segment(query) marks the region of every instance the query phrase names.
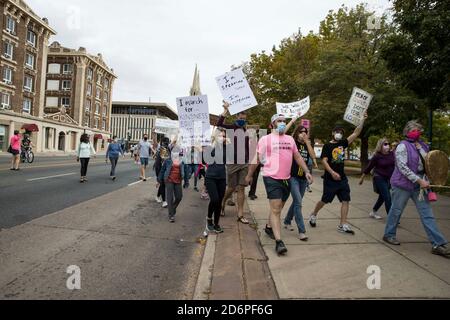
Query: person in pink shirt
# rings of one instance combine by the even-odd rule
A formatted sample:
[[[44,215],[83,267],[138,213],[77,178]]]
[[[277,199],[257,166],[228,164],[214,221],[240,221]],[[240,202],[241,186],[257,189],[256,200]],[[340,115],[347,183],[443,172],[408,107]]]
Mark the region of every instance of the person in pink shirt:
[[[21,139],[19,133],[19,131],[15,130],[13,135],[10,140],[10,148],[9,152],[13,155],[11,162],[11,169],[9,170],[15,171],[19,171],[20,156],[21,148]]]
[[[287,249],[284,243],[281,239],[281,224],[280,220],[281,212],[290,194],[290,186],[289,182],[291,175],[291,170],[293,159],[304,170],[307,180],[312,183],[313,179],[305,162],[299,153],[293,137],[285,134],[286,130],[286,120],[284,115],[277,114],[272,117],[271,122],[273,129],[271,134],[263,137],[259,140],[257,150],[257,157],[256,161],[252,161],[246,180],[247,184],[251,184],[254,172],[260,163],[263,165],[263,178],[270,205],[269,225],[266,225],[265,231],[270,237],[276,241],[275,251],[280,255],[287,253]]]

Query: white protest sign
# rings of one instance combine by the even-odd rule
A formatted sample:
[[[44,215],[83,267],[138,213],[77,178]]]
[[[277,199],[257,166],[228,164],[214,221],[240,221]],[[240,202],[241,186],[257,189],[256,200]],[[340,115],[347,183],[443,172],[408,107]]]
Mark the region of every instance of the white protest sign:
[[[211,141],[211,134],[209,113],[208,100],[206,94],[201,96],[193,96],[177,98],[177,105],[179,121],[180,135],[181,141],[179,141],[183,147],[198,146],[202,146],[209,145]]]
[[[344,116],[344,120],[356,126],[359,126],[363,119],[364,115],[368,108],[370,104],[373,97],[372,95],[368,93],[361,89],[355,87],[354,89]]]
[[[301,117],[303,116],[309,111],[310,107],[310,98],[308,95],[308,97],[300,101],[295,102],[291,103],[276,103],[277,109],[277,113],[285,115],[286,118],[292,118],[296,116]]]
[[[167,119],[165,119],[157,118],[155,122],[155,133],[163,134],[167,135],[172,134],[176,134],[178,131],[179,125],[178,121]]]
[[[225,74],[216,78],[217,83],[224,99],[224,100],[230,104],[229,110],[231,115],[233,115],[251,108],[258,105],[255,97],[247,81],[243,72],[242,68],[240,68]]]

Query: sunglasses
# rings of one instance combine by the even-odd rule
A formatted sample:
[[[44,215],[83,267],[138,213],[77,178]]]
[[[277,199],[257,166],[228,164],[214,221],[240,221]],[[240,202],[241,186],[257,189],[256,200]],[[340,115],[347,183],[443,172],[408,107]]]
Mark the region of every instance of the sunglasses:
[[[390,146],[392,144],[388,143],[384,143],[384,146]]]

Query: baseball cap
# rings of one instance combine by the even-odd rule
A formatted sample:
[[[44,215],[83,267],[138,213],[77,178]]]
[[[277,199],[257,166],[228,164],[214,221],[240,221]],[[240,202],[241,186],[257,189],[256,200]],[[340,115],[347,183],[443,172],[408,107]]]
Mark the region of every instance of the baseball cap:
[[[275,121],[280,120],[285,120],[285,116],[282,114],[276,114],[272,116],[271,120],[271,124],[273,124]]]

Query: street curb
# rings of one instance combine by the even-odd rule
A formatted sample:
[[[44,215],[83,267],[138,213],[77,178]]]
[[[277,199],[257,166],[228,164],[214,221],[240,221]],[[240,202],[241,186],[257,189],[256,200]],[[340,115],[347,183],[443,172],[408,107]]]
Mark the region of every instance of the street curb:
[[[216,251],[217,235],[208,235],[208,236],[201,265],[193,297],[193,300],[209,300],[209,295],[211,292],[212,279],[213,275],[215,251]]]

